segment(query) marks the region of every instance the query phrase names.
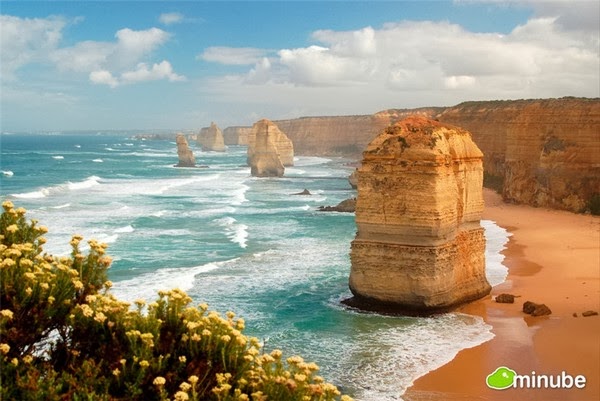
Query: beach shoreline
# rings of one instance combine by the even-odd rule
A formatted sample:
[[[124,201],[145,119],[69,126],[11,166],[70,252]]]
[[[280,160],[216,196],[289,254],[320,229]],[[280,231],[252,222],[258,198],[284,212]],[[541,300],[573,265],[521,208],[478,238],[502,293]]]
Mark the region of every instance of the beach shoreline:
[[[443,400],[550,400],[595,401],[600,399],[600,316],[582,317],[582,312],[590,310],[600,311],[600,217],[504,203],[499,195],[489,189],[484,189],[485,208],[482,219],[492,220],[512,234],[504,252],[504,263],[509,269],[506,281],[494,287],[490,296],[459,308],[457,312],[480,316],[493,327],[494,339],[475,347],[463,350],[449,363],[416,380],[402,397],[406,401]],[[582,375],[587,379],[586,387],[565,389],[511,388],[499,391],[488,388],[484,379],[500,366],[509,367],[521,375],[542,374],[555,376],[564,371],[571,376]],[[553,311],[550,316],[532,317],[522,312],[522,305],[526,300],[545,304]],[[492,298],[501,293],[509,293],[519,296],[512,305],[496,303]]]

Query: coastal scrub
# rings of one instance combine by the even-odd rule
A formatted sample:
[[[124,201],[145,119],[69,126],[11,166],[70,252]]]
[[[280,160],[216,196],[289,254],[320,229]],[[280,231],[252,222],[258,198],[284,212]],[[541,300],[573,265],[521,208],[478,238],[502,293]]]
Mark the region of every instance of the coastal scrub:
[[[318,366],[297,356],[285,358],[279,349],[265,354],[258,340],[244,335],[245,321],[229,311],[224,317],[209,309],[206,303],[194,306],[190,297],[179,289],[160,292],[156,301],[135,300],[134,305],[116,299],[110,292],[111,285],[106,273],[112,261],[106,253],[107,245],[93,240],[88,241],[89,251],[83,252],[81,248],[82,236],[74,235],[71,240],[72,253],[67,257],[56,257],[43,252],[45,228],[25,218],[25,208],[16,209],[11,201],[4,201],[0,222],[0,399],[89,400],[128,400],[309,401],[352,400],[317,374]]]

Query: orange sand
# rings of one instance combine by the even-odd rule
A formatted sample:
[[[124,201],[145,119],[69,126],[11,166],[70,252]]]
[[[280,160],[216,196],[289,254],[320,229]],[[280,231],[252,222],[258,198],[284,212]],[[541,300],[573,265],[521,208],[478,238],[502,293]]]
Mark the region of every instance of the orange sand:
[[[508,281],[493,288],[492,296],[504,292],[519,295],[514,304],[499,304],[494,302],[491,296],[461,308],[461,312],[478,315],[493,327],[494,339],[479,346],[461,351],[453,361],[417,380],[402,398],[406,401],[437,400],[453,401],[499,400],[518,401],[538,400],[549,401],[600,401],[600,316],[582,317],[581,313],[587,310],[600,311],[600,217],[503,203],[499,196],[490,190],[484,190],[486,205],[483,218],[492,220],[512,233],[505,254],[505,264],[509,269]],[[507,366],[522,375],[540,374],[557,375],[564,371],[573,376],[586,375],[587,381],[585,389],[509,389],[500,391],[489,389],[485,383],[486,376],[500,366]],[[528,300],[548,305],[553,313],[549,316],[534,318],[521,312],[522,303]]]

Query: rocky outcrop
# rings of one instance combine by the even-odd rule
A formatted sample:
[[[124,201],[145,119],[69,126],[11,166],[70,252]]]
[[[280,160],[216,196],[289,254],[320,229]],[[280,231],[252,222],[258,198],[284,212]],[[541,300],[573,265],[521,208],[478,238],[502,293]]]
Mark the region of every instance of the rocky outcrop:
[[[330,212],[337,212],[350,213],[354,213],[356,208],[356,198],[352,198],[350,199],[346,199],[339,203],[335,206],[320,206],[317,211]]]
[[[252,127],[240,126],[231,126],[233,127],[228,127],[223,130],[223,134],[224,140],[225,145],[248,145],[248,137],[252,131]]]
[[[201,147],[203,151],[210,151],[223,152],[227,149],[225,145],[223,134],[220,128],[212,121],[210,127],[202,128],[198,136],[197,142]]]
[[[415,116],[403,120],[387,128],[370,143],[363,154],[362,164],[358,171],[358,195],[356,207],[357,234],[351,246],[351,271],[349,283],[357,304],[380,304],[403,310],[423,312],[443,310],[482,297],[492,290],[485,277],[484,231],[479,222],[483,208],[482,183],[483,171],[482,162],[483,156],[467,131],[422,117]]]
[[[176,167],[195,167],[195,158],[190,148],[189,148],[187,140],[183,134],[177,134],[176,139],[178,157],[179,161]]]
[[[248,137],[249,154],[255,146],[257,135],[262,130],[266,132],[276,149],[283,166],[294,166],[294,147],[292,142],[282,130],[275,123],[265,119],[263,119],[253,126],[253,128]],[[256,129],[258,123],[260,126],[259,130]]]
[[[249,137],[249,144],[247,154],[247,159],[248,163],[251,168],[251,175],[259,177],[279,177],[283,176],[285,169],[278,145],[286,142],[281,138],[285,136],[274,123],[266,119],[263,119],[254,124],[251,135]],[[286,150],[289,150],[286,145]]]
[[[562,98],[556,99],[475,102],[466,102],[445,110],[437,116],[438,120],[461,126],[470,131],[474,139],[484,154],[484,165],[486,174],[498,177],[502,183],[502,195],[505,201],[581,212],[588,208],[594,194],[600,193],[600,99]]]

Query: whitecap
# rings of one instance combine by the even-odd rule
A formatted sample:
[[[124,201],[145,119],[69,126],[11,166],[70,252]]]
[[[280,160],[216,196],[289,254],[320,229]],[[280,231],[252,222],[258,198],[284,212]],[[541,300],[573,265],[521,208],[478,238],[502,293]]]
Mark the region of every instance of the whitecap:
[[[9,177],[13,176],[15,174],[12,171],[8,170],[3,170],[1,171],[4,176]]]
[[[60,155],[55,155],[57,156],[52,156],[53,159],[58,160],[63,160],[64,158],[64,156]]]
[[[505,229],[499,226],[492,221],[488,220],[481,220],[481,226],[485,229],[486,247],[485,251],[486,263],[486,277],[491,286],[495,286],[504,282],[508,274],[508,268],[503,264],[504,256],[501,252],[504,250],[511,234]]]
[[[61,209],[66,208],[71,206],[71,204],[69,203],[65,203],[67,204],[64,204],[56,206],[50,207],[53,209]]]
[[[191,289],[194,284],[194,280],[197,275],[209,272],[220,268],[231,262],[235,262],[237,258],[231,260],[216,262],[211,262],[197,266],[189,267],[167,268],[162,268],[150,273],[140,275],[131,279],[116,282],[111,290],[118,298],[127,301],[132,301],[136,299],[143,299],[150,300],[154,299],[160,290],[168,290],[178,288],[184,291]]]
[[[102,163],[103,161],[103,159],[97,158],[99,159],[94,159],[91,161],[98,163]]]
[[[77,190],[90,188],[92,187],[100,184],[99,182],[100,178],[96,176],[91,176],[86,179],[86,180],[79,182],[68,182],[67,185],[70,190]]]
[[[242,248],[247,248],[248,230],[248,225],[238,223],[236,219],[232,217],[225,217],[220,219],[215,220],[219,225],[225,228],[225,232],[228,238],[233,242],[238,244]]]
[[[135,231],[135,229],[130,225],[122,227],[121,227],[115,230],[114,229],[114,233],[130,233]]]
[[[31,192],[23,193],[12,194],[13,197],[21,199],[37,199],[46,197],[50,193],[49,189],[44,188],[40,190]]]

